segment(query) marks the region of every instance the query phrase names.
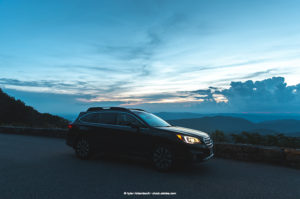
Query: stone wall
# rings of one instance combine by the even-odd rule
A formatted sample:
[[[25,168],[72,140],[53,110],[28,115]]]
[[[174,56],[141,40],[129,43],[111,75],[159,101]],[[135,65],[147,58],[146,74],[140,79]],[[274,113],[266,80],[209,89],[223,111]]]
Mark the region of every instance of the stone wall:
[[[300,168],[300,149],[296,149],[276,147],[259,146],[255,145],[247,144],[242,144],[220,143],[215,143],[215,156],[218,157],[233,159],[247,161],[261,162],[270,163]]]
[[[40,128],[22,127],[15,127],[5,126],[1,126],[0,129],[0,133],[13,134],[28,135],[39,136],[43,136],[60,138],[64,138],[66,137],[67,129],[51,128]]]

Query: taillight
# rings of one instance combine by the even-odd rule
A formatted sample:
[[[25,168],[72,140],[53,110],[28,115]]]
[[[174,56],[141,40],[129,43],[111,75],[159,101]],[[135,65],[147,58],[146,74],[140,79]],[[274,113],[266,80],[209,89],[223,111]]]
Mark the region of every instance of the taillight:
[[[68,129],[70,129],[74,126],[72,124],[68,124]]]

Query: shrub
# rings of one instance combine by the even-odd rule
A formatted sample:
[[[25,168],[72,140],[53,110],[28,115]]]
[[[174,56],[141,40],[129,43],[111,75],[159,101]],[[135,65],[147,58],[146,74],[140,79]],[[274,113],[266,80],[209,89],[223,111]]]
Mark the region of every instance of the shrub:
[[[290,137],[283,135],[285,134],[267,135],[262,135],[258,133],[255,133],[243,132],[239,134],[231,134],[231,139],[234,143],[251,144],[257,145],[272,146],[284,147],[295,148],[300,148],[300,138],[298,137]]]
[[[225,136],[224,132],[220,131],[221,130],[217,130],[211,134],[211,138],[212,138],[214,142],[224,142],[228,141],[227,137]]]

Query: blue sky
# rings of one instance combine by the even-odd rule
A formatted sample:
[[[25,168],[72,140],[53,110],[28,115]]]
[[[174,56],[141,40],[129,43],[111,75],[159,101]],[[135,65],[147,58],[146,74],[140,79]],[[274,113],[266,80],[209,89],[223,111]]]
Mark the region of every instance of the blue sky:
[[[273,112],[300,111],[294,107],[300,102],[297,91],[300,72],[300,22],[300,1],[229,1],[200,1],[134,0],[130,1],[53,0],[33,1],[0,0],[0,87],[9,94],[33,106],[39,111],[57,114],[77,112],[89,106],[115,106],[142,107],[152,111],[234,112]],[[251,89],[259,92],[262,84],[263,92],[258,95],[266,98],[277,95],[276,102],[261,103],[256,94],[248,95]],[[243,92],[234,93],[236,84],[230,82],[240,82],[242,87],[248,84],[250,79],[253,84],[247,95]],[[291,95],[285,106],[276,93],[283,90]],[[243,99],[248,96],[254,104],[242,104]]]

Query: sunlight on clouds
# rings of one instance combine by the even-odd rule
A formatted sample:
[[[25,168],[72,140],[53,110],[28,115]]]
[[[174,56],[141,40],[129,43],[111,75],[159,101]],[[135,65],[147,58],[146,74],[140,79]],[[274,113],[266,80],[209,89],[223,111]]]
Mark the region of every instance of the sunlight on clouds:
[[[220,94],[213,94],[213,96],[214,100],[218,103],[225,102],[223,103],[228,103],[228,100],[224,95]]]

